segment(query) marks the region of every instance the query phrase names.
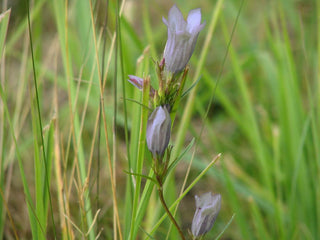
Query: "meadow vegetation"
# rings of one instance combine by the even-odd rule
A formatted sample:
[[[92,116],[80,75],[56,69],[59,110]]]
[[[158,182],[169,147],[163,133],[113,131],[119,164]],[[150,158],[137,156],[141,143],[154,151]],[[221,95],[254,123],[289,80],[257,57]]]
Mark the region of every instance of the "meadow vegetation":
[[[191,9],[200,8],[206,24],[200,35],[190,62],[183,96],[177,109],[171,135],[172,159],[180,159],[171,169],[164,186],[164,198],[187,237],[195,210],[195,196],[207,192],[220,193],[222,201],[221,209],[212,230],[207,233],[204,239],[301,239],[320,240],[320,90],[320,0],[248,0],[150,1],[146,0],[106,1],[98,0],[78,1],[56,0],[2,1],[0,5],[0,239],[179,239],[179,235],[161,206],[152,169],[152,156],[146,145],[146,126],[150,111],[141,104],[148,105],[148,97],[128,82],[128,75],[149,76],[152,85],[157,87],[155,63],[161,60],[167,37],[167,29],[161,18],[167,18],[169,9],[176,4],[185,17]]]

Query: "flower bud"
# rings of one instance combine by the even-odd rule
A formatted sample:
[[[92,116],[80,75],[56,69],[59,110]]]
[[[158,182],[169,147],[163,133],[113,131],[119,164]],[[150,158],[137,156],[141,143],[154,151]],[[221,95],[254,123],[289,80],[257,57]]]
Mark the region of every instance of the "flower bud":
[[[201,20],[201,13],[200,9],[195,9],[190,11],[187,18],[187,21],[185,21],[182,14],[175,4],[169,11],[168,19],[167,21],[164,17],[163,20],[168,29],[168,37],[164,52],[165,65],[167,70],[173,73],[179,72],[183,70],[187,64],[194,50],[198,35],[205,25],[205,23],[200,24]]]
[[[212,195],[212,193],[208,192],[199,197],[197,195],[195,196],[196,206],[196,211],[193,219],[191,228],[192,234],[196,237],[203,235],[209,231],[212,227],[219,213],[221,206],[221,195],[219,194]]]
[[[138,77],[133,75],[128,75],[129,77],[128,81],[133,85],[139,89],[140,90],[142,90],[143,86],[143,82],[144,82],[143,78]]]
[[[143,88],[144,83],[144,79],[133,75],[128,75],[129,79],[128,80],[131,84],[140,90],[144,89]],[[154,97],[155,91],[153,87],[151,85],[150,88],[150,98],[153,98]]]
[[[147,124],[146,137],[148,149],[151,151],[154,156],[163,156],[164,153],[169,143],[171,131],[171,120],[170,115],[166,107],[164,106],[159,106],[153,111],[149,117]]]

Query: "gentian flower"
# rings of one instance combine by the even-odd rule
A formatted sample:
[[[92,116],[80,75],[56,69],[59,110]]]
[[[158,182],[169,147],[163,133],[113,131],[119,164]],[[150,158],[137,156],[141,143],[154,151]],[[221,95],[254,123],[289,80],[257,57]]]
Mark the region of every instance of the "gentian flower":
[[[163,156],[164,153],[169,143],[171,132],[171,120],[170,115],[166,107],[167,106],[159,106],[152,112],[148,119],[147,125],[146,136],[147,143],[148,149],[152,152],[153,156]]]
[[[192,223],[191,229],[193,236],[198,237],[205,234],[206,233],[211,229],[219,213],[221,206],[221,195],[219,194],[212,195],[212,193],[208,192],[199,197],[197,195],[195,196],[196,206],[196,210]]]
[[[168,29],[168,37],[164,52],[165,65],[167,70],[173,73],[179,72],[183,70],[187,64],[194,50],[195,46],[199,33],[204,27],[205,23],[200,24],[201,20],[201,11],[199,8],[190,11],[187,18],[187,21],[185,21],[182,14],[175,4],[169,11],[168,19],[167,21],[164,17],[163,20]]]

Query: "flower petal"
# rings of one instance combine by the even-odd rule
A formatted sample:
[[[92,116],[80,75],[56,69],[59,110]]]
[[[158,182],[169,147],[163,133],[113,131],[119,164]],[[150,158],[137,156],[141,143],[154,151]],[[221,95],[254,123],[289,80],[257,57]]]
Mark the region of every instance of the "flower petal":
[[[169,24],[169,26],[171,29],[176,31],[183,30],[186,28],[186,23],[181,12],[176,5],[172,5],[174,6],[169,10],[168,20]]]
[[[199,7],[198,9],[194,9],[190,11],[187,18],[187,22],[188,26],[187,27],[189,32],[191,33],[193,30],[195,28],[199,26],[201,22],[201,11]]]

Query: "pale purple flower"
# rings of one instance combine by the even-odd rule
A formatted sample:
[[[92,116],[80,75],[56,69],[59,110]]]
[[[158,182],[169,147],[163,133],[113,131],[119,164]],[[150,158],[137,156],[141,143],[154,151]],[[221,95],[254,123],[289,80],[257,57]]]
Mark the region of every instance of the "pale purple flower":
[[[169,143],[171,132],[171,120],[170,115],[166,107],[164,106],[159,106],[152,112],[148,119],[147,125],[146,136],[147,144],[148,148],[152,153],[155,156],[163,156],[164,153]]]
[[[206,233],[211,229],[219,213],[221,206],[221,196],[220,194],[216,194],[214,195],[210,192],[208,192],[199,197],[197,195],[195,196],[196,206],[196,210],[192,223],[191,229],[193,236],[198,237],[205,234]]]
[[[187,21],[185,21],[182,14],[175,4],[169,11],[168,20],[163,17],[163,21],[168,28],[168,37],[164,52],[165,65],[167,70],[173,73],[179,72],[183,70],[187,64],[194,50],[195,46],[198,36],[199,32],[205,27],[205,23],[201,23],[201,12],[200,8],[192,10],[188,13]]]

